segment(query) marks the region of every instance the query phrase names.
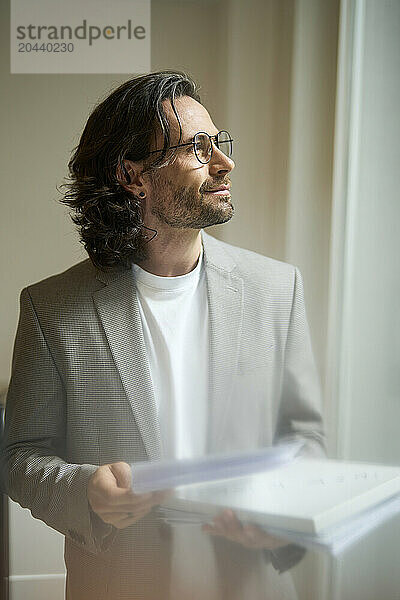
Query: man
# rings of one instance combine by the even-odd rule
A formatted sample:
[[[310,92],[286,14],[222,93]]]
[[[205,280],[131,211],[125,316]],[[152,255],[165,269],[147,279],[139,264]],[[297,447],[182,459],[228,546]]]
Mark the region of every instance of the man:
[[[288,569],[300,559],[303,551],[268,535],[255,527],[243,525],[227,510],[208,527],[171,529],[158,517],[157,506],[164,498],[159,493],[136,495],[128,463],[148,459],[193,457],[220,452],[247,450],[299,437],[306,442],[305,452],[321,453],[322,435],[318,385],[305,314],[301,278],[297,268],[219,242],[202,232],[205,227],[228,221],[233,216],[230,189],[232,139],[227,131],[219,131],[202,105],[193,81],[181,73],[159,72],[129,80],[117,89],[92,112],[70,164],[71,179],[63,202],[69,205],[90,258],[66,271],[23,290],[8,399],[4,465],[5,491],[35,516],[66,535],[67,597],[72,600],[108,599],[265,598],[295,598]]]

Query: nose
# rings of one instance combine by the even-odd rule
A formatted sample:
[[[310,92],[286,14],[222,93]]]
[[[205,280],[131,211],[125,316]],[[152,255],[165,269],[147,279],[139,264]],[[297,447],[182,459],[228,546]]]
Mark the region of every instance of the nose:
[[[222,175],[226,174],[230,172],[234,169],[235,165],[234,161],[220,150],[216,145],[214,145],[212,154],[211,159],[209,163],[209,170],[210,174],[216,175],[217,174]]]

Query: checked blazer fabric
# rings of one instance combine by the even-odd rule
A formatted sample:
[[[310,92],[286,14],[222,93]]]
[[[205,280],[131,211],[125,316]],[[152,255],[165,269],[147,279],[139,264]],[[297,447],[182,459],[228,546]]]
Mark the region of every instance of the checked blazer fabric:
[[[91,512],[87,499],[87,484],[98,465],[120,461],[156,460],[162,457],[160,431],[136,296],[133,270],[115,269],[105,273],[96,269],[88,259],[67,270],[22,290],[20,316],[16,337],[7,405],[5,437],[1,455],[1,469],[4,492],[50,526],[65,535],[65,558],[67,569],[67,597],[71,600],[154,600],[167,598],[171,539],[170,529],[159,520],[156,510],[133,526],[118,531]],[[301,277],[298,268],[221,242],[202,232],[210,318],[210,378],[207,453],[247,450],[295,439],[305,440],[304,453],[323,454],[323,435],[319,387],[306,317]],[[221,598],[291,599],[296,597],[288,569],[300,559],[303,550],[291,545],[270,553],[242,547],[217,538],[213,541]],[[255,570],[261,570],[267,583],[263,592],[251,592],[251,583]]]

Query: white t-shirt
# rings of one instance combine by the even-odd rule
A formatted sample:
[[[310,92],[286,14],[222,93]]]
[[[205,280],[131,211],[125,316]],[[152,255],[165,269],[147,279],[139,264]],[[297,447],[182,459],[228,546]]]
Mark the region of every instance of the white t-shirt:
[[[197,266],[187,274],[175,277],[163,277],[152,274],[134,264],[134,269],[139,307],[156,404],[160,421],[164,458],[186,458],[204,455],[206,442],[209,362],[209,331],[207,289],[201,253]]]

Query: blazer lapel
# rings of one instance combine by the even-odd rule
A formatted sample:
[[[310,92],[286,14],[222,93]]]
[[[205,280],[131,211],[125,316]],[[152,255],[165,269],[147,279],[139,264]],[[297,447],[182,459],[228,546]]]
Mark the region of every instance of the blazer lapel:
[[[210,380],[208,438],[207,449],[209,453],[219,452],[223,440],[226,418],[237,369],[243,316],[243,280],[232,273],[235,264],[230,257],[222,249],[220,243],[204,233],[202,233],[208,293],[210,324]]]
[[[151,460],[159,459],[161,455],[161,439],[160,428],[152,386],[135,287],[132,270],[116,270],[108,273],[97,272],[97,276],[106,286],[94,293],[93,297],[97,312],[101,321],[117,368],[133,412],[148,455]]]

